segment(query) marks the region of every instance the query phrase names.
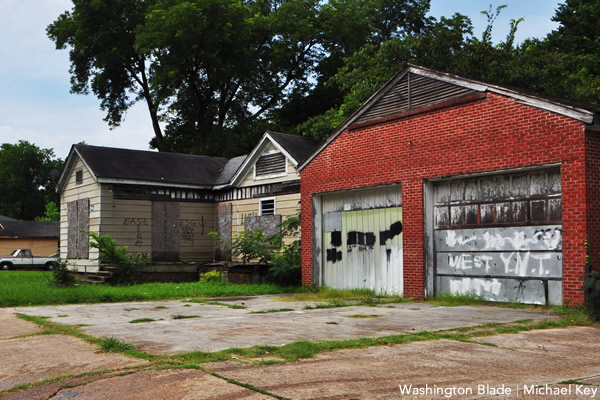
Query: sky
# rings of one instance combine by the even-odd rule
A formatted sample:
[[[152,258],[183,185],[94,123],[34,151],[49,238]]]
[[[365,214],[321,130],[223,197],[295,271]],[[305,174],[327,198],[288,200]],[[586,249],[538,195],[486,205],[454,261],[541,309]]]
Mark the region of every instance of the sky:
[[[3,11],[0,15],[0,143],[16,143],[20,140],[25,140],[42,148],[53,149],[56,156],[65,160],[72,144],[83,141],[92,145],[148,150],[153,133],[149,116],[145,104],[140,102],[129,110],[121,126],[111,130],[103,120],[104,114],[99,107],[100,102],[92,95],[76,95],[70,93],[70,82],[68,50],[55,50],[54,43],[46,37],[45,28],[63,12],[72,8],[71,0],[0,0],[0,7]],[[520,42],[529,37],[541,38],[559,26],[551,20],[560,1],[549,0],[431,0],[430,15],[435,17],[450,16],[456,12],[469,16],[475,28],[474,36],[480,37],[487,23],[486,17],[479,12],[503,4],[509,5],[502,12],[494,25],[493,40],[497,43],[506,38],[510,19],[524,18],[517,32],[516,41]]]

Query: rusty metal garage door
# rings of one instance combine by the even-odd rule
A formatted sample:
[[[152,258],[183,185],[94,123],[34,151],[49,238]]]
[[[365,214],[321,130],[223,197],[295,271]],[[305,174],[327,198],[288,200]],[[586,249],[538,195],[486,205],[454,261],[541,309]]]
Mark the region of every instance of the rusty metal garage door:
[[[561,182],[559,168],[540,171],[444,181],[434,184],[434,292],[438,294],[448,292],[459,294],[474,294],[492,301],[514,301],[533,304],[562,304],[562,231]]]
[[[402,214],[400,185],[383,188],[348,192],[323,197],[323,283],[328,287],[341,289],[354,288],[366,288],[381,292],[403,294],[402,243]]]

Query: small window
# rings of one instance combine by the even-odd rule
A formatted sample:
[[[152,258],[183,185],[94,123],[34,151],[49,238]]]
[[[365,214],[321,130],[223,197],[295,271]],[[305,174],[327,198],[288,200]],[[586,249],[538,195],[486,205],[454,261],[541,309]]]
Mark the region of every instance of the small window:
[[[82,184],[83,182],[83,171],[81,170],[77,170],[75,176],[76,184]]]
[[[266,199],[260,200],[260,215],[275,215],[275,200],[276,199],[272,198],[270,199]]]
[[[274,175],[286,175],[286,158],[284,154],[280,153],[263,154],[258,160],[255,165],[255,175],[257,178],[273,176]]]

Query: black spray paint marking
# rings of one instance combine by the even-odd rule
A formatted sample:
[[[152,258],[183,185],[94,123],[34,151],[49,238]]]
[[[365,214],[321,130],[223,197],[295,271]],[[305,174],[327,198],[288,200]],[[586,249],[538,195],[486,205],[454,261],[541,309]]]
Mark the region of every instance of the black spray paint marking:
[[[362,232],[352,231],[347,233],[347,245],[357,245],[373,247],[375,244],[376,238],[374,233],[370,232]]]
[[[327,261],[332,261],[330,262],[335,263],[342,260],[342,252],[335,249],[328,249],[326,250],[327,256]]]
[[[385,245],[386,240],[391,240],[397,235],[398,235],[402,233],[402,224],[400,221],[396,222],[391,225],[389,230],[383,231],[380,232],[380,245]]]
[[[391,249],[386,249],[386,257],[388,264],[391,260]]]
[[[334,247],[340,247],[342,244],[342,236],[340,231],[335,231],[331,233],[331,245]]]

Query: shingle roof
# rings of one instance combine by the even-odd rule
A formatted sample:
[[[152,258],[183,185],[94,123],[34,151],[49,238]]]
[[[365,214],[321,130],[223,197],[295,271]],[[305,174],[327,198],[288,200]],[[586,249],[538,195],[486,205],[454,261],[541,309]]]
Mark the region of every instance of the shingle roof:
[[[166,183],[197,185],[213,185],[219,180],[224,179],[225,175],[221,173],[230,161],[226,158],[170,153],[165,153],[94,146],[77,144],[73,146],[84,160],[96,177]]]
[[[215,184],[225,184],[229,183],[231,179],[240,167],[244,161],[247,157],[247,155],[242,155],[228,160],[228,161],[218,175],[217,180],[216,178]]]
[[[311,138],[269,131],[267,133],[289,153],[299,164],[303,161],[305,157],[311,153],[313,149],[317,146],[319,142]]]
[[[60,235],[60,222],[54,221],[47,222],[27,221],[21,221],[13,220],[11,221],[3,221],[2,225],[5,229],[0,229],[0,237],[23,238],[39,238],[58,239]]]

